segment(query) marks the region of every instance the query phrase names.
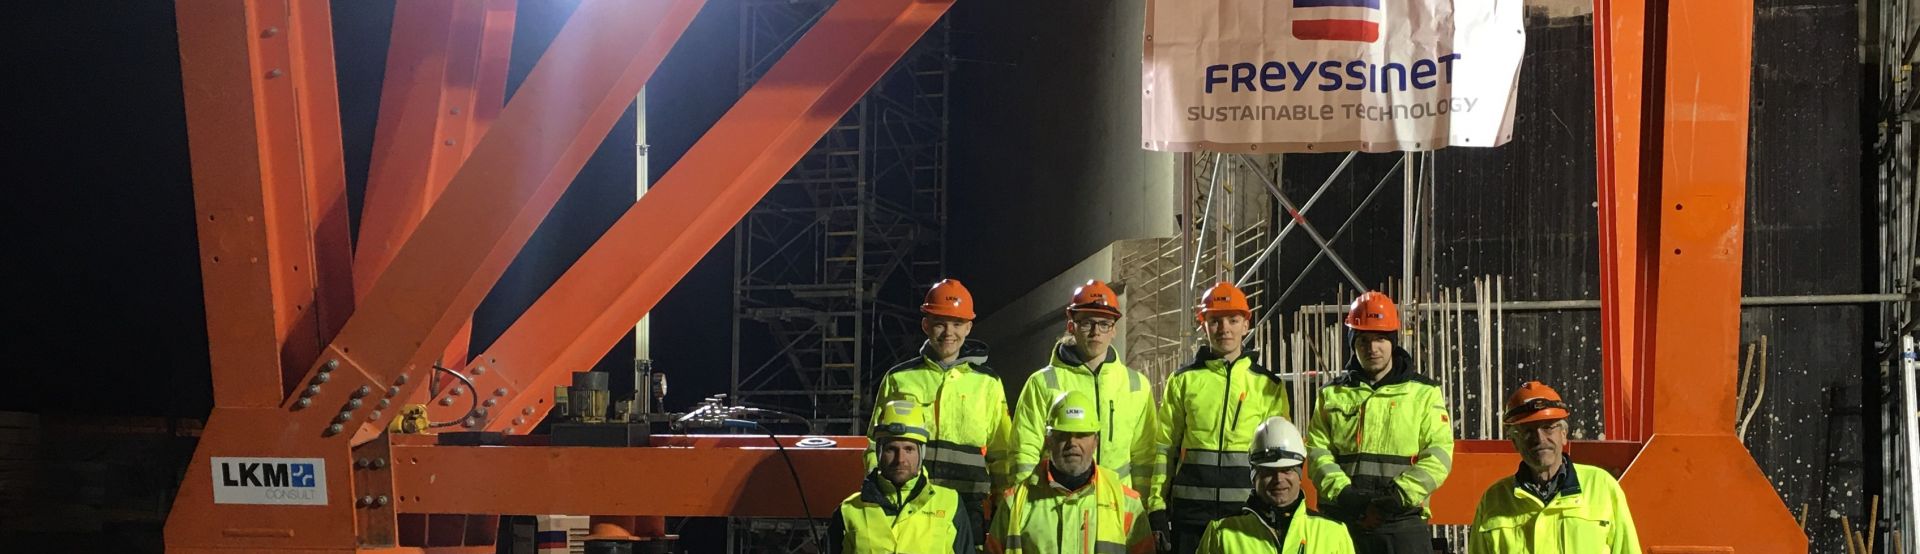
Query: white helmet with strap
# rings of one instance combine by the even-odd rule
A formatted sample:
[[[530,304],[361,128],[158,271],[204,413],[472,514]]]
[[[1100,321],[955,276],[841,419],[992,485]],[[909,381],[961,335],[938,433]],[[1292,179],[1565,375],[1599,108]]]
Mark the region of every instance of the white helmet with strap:
[[[1258,427],[1249,449],[1250,463],[1254,466],[1276,468],[1287,468],[1303,465],[1306,458],[1306,452],[1301,434],[1297,427],[1284,417],[1274,416],[1269,418]]]

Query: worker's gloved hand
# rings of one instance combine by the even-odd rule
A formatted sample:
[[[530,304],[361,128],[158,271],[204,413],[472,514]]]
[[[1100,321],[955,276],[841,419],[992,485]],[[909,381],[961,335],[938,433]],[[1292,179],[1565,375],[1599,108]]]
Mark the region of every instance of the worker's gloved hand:
[[[1174,552],[1173,536],[1170,519],[1164,510],[1156,510],[1148,514],[1149,524],[1154,536],[1156,550],[1162,554],[1169,554]]]
[[[1368,507],[1375,502],[1376,495],[1371,491],[1358,486],[1349,486],[1341,492],[1335,500],[1335,508],[1330,514],[1336,519],[1349,523],[1356,522],[1363,518]]]
[[[1385,491],[1373,497],[1372,505],[1376,513],[1385,516],[1401,515],[1410,511],[1411,507],[1405,503],[1403,495],[1399,490],[1395,489]]]

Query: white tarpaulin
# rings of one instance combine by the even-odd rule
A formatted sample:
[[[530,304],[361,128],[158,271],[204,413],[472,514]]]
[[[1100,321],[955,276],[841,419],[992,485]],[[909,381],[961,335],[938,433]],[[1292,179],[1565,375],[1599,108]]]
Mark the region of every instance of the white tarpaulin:
[[[1170,151],[1290,152],[1430,150],[1446,146],[1497,146],[1510,140],[1517,80],[1525,43],[1522,0],[1149,0],[1143,65],[1143,140],[1146,149]]]

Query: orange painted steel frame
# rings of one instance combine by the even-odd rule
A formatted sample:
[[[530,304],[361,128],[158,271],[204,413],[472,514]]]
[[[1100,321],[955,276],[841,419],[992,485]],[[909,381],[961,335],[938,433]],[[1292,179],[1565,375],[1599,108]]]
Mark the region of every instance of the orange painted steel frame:
[[[824,514],[857,482],[864,439],[843,437],[835,448],[791,450],[810,491],[801,499],[763,438],[667,438],[656,448],[441,447],[383,433],[384,422],[432,376],[431,363],[449,356],[468,317],[704,3],[700,0],[584,0],[497,118],[481,105],[494,100],[512,5],[490,0],[399,8],[395,25],[443,25],[411,41],[396,40],[389,62],[436,54],[447,56],[390,76],[377,140],[391,150],[376,163],[367,213],[378,246],[362,241],[363,266],[353,266],[346,225],[328,4],[318,0],[176,3],[213,358],[215,407],[168,519],[166,541],[169,552],[400,552],[399,514],[602,512],[609,515],[801,515],[803,506]],[[550,387],[605,353],[951,5],[951,0],[872,0],[836,4],[489,352],[464,368],[499,402],[488,428],[521,433],[545,415]],[[318,458],[325,466],[325,506],[269,506],[214,503],[211,457]]]

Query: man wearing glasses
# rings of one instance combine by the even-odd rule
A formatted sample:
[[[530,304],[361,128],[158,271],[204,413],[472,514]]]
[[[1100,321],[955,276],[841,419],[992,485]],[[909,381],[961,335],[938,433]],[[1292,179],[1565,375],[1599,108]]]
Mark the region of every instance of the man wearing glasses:
[[[1015,476],[1028,475],[1041,461],[1050,409],[1061,392],[1077,391],[1091,399],[1101,423],[1095,463],[1113,472],[1134,491],[1148,490],[1153,466],[1155,415],[1152,387],[1146,376],[1123,365],[1111,343],[1117,333],[1116,325],[1122,314],[1116,292],[1102,281],[1091,280],[1076,289],[1065,311],[1067,335],[1056,345],[1049,365],[1029,376],[1017,400],[1014,414]]]
[[[1568,441],[1568,411],[1558,392],[1543,384],[1532,380],[1520,386],[1507,400],[1503,427],[1523,460],[1515,474],[1493,484],[1483,495],[1477,508],[1470,538],[1470,552],[1493,554],[1521,553],[1544,554],[1638,554],[1640,550],[1634,524],[1623,490],[1614,477],[1601,468],[1571,462],[1565,452]]]

